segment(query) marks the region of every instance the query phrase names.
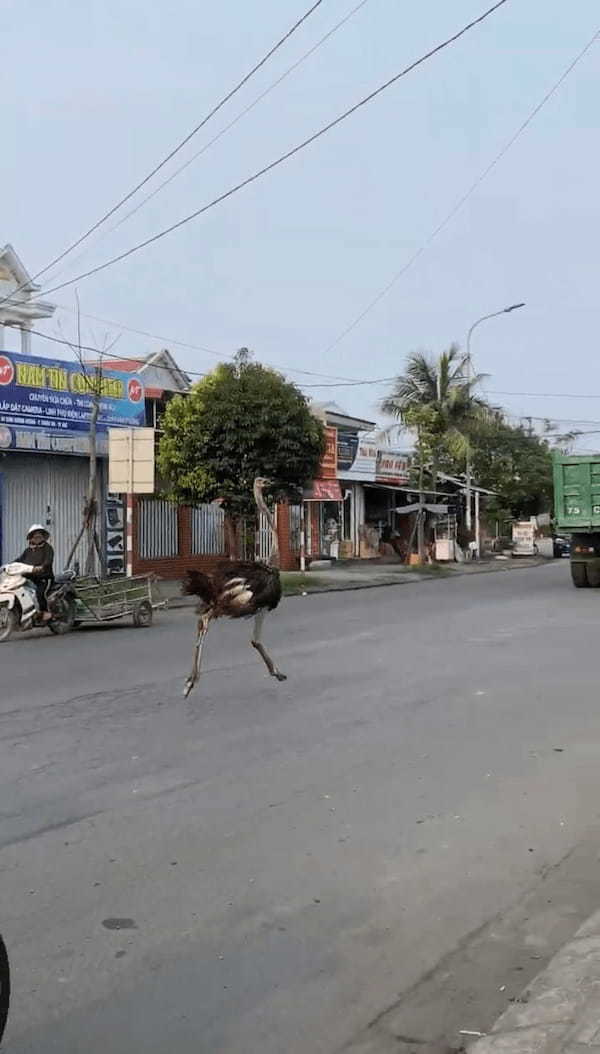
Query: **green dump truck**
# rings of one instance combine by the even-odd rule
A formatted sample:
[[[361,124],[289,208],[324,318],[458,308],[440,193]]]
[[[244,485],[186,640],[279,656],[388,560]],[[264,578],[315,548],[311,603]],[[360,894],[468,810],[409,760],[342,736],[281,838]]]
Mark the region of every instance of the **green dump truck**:
[[[556,528],[558,532],[571,535],[571,572],[574,585],[579,588],[588,586],[600,587],[600,454],[586,455],[570,455],[554,454],[554,497]]]

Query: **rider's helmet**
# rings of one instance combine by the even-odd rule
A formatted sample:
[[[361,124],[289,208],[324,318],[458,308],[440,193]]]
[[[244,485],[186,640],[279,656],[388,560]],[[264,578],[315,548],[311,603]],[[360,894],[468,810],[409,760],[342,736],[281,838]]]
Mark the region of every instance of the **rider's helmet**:
[[[46,527],[40,524],[32,524],[29,529],[27,533],[27,541],[29,541],[32,536],[39,533],[43,535],[44,541],[46,541],[49,537],[49,532]]]

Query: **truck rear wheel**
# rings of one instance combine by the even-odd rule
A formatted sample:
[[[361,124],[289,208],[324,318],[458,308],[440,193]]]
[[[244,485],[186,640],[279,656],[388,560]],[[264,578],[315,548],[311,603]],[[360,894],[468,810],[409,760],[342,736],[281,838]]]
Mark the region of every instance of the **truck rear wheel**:
[[[576,588],[588,587],[590,584],[588,580],[588,570],[586,564],[582,562],[571,562],[571,574],[573,583]]]
[[[596,565],[587,565],[586,569],[587,573],[587,577],[588,585],[592,587],[596,588],[600,587],[600,568]]]

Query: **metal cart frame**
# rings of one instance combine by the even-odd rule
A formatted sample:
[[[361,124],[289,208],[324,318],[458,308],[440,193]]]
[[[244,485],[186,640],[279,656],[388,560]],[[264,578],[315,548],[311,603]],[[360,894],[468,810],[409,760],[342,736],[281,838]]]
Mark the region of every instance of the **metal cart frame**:
[[[76,594],[76,626],[115,621],[123,618],[131,617],[136,628],[149,627],[152,623],[154,610],[166,605],[154,601],[152,593],[153,575],[141,575],[124,578],[100,579],[92,578],[77,580],[73,583]]]

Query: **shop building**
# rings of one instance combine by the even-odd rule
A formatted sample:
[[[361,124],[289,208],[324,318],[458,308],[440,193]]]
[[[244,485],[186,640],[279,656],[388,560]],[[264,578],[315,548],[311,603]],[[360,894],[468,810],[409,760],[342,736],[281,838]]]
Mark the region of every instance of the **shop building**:
[[[306,546],[306,558],[311,559],[321,558],[343,559],[357,555],[358,539],[358,526],[364,515],[364,502],[360,487],[356,487],[354,478],[346,478],[348,471],[356,461],[360,437],[374,428],[374,423],[347,414],[335,403],[313,405],[313,411],[321,420],[325,428],[326,447],[318,475],[304,494],[304,511]]]
[[[89,478],[89,426],[92,404],[88,377],[79,363],[20,354],[9,348],[0,353],[0,562],[12,560],[22,551],[28,527],[33,522],[43,523],[51,534],[57,570],[63,568],[80,531]],[[100,510],[99,533],[109,570],[113,573],[124,573],[124,539],[122,513],[117,516],[118,523],[105,521],[106,465],[109,427],[135,427],[145,424],[145,410],[143,386],[138,375],[103,370],[102,382],[104,387],[98,421],[97,450],[98,458],[97,499]],[[74,560],[82,563],[85,558],[83,541],[74,555]]]
[[[381,546],[392,526],[398,531],[396,507],[412,499],[413,493],[409,486],[410,452],[385,447],[372,422],[347,414],[335,403],[313,405],[313,410],[325,427],[326,448],[317,476],[305,490],[302,506],[289,505],[279,510],[280,542],[284,570],[301,566],[303,556],[307,562],[321,558],[339,560],[355,558],[372,558],[381,555]],[[301,546],[302,524],[305,544]]]

